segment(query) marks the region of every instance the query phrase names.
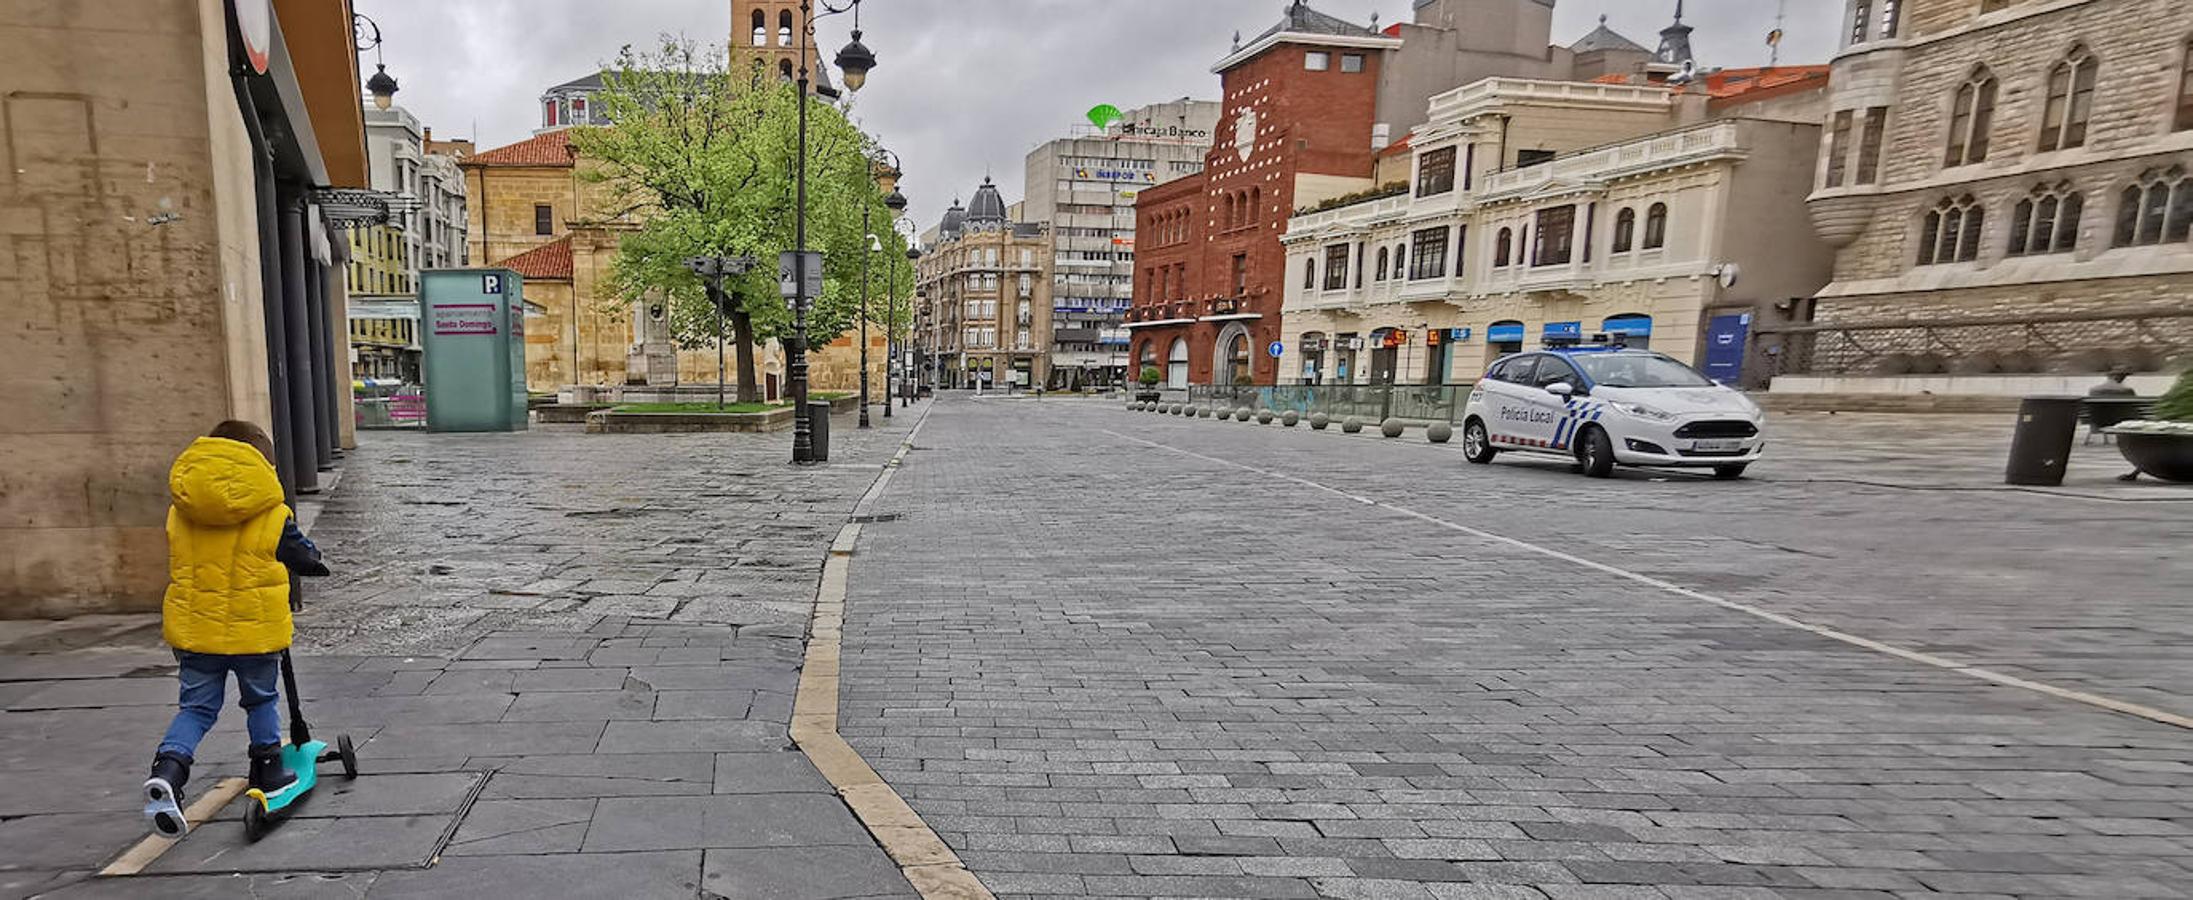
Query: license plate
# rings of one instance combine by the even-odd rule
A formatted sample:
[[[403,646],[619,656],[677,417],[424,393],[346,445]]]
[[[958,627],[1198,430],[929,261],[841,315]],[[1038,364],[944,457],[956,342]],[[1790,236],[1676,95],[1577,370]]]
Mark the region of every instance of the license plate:
[[[1691,449],[1696,452],[1725,452],[1741,450],[1744,442],[1740,439],[1715,439],[1713,440],[1697,440],[1692,442]]]

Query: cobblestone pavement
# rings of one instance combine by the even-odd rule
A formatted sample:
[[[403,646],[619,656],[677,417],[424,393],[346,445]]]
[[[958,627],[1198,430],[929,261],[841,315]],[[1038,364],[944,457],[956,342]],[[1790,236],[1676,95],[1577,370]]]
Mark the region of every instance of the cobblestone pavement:
[[[244,842],[235,802],[135,877],[89,877],[144,834],[136,786],[174,703],[173,663],[152,628],[128,632],[102,620],[75,630],[128,634],[131,640],[52,653],[0,653],[0,897],[436,897],[835,898],[912,896],[912,888],[787,737],[807,625],[826,548],[913,423],[908,415],[863,434],[838,417],[834,465],[803,470],[787,465],[789,435],[589,436],[565,429],[506,435],[368,434],[310,526],[339,574],[311,588],[296,653],[307,713],[321,739],[345,731],[357,742],[364,776],[326,781],[285,826],[256,845]],[[192,784],[200,792],[241,770],[241,718],[231,709],[206,745]]]
[[[1777,453],[1744,483],[1638,474],[1603,483],[1519,458],[1468,468],[1453,447],[1123,411],[1112,404],[949,400],[937,406],[875,512],[902,518],[863,527],[848,603],[841,730],[1000,896],[1412,898],[1661,897],[2189,896],[2193,871],[2193,731],[1891,655],[1716,603],[1740,604],[1913,651],[2183,715],[2193,711],[2193,505],[2160,486],[2149,503],[1983,489],[2001,454],[1929,466],[1926,448],[1995,446],[1998,426],[1978,421],[1776,417]],[[2106,472],[2106,447],[2082,451],[2082,471]],[[1881,450],[1901,434],[1916,454]]]

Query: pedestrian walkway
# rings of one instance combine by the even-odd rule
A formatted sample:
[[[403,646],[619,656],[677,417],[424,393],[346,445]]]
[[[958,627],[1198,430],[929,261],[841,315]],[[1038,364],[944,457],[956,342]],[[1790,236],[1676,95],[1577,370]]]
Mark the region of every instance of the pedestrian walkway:
[[[144,835],[136,785],[174,702],[173,664],[152,629],[107,622],[85,639],[50,640],[0,660],[0,898],[317,896],[424,897],[844,898],[913,896],[908,883],[787,736],[817,580],[830,543],[913,423],[907,414],[867,432],[839,416],[831,465],[800,470],[787,465],[789,435],[589,436],[559,428],[512,435],[370,434],[312,524],[338,575],[312,587],[299,622],[298,667],[315,737],[352,736],[365,773],[353,783],[330,777],[287,824],[256,845],[245,842],[235,803],[130,877],[93,876]],[[192,796],[242,770],[240,718],[231,713],[209,738]]]
[[[1806,479],[1851,436],[1832,427],[1780,437],[1758,480],[1582,479],[1559,464],[1506,459],[1484,468],[1422,443],[1136,413],[1109,406],[942,402],[859,536],[847,605],[839,729],[999,897],[1654,898],[2178,897],[2193,878],[2193,731],[1977,674],[1968,665],[2179,714],[2193,713],[2193,522],[2166,504],[2103,503],[2011,491],[1921,491]]]

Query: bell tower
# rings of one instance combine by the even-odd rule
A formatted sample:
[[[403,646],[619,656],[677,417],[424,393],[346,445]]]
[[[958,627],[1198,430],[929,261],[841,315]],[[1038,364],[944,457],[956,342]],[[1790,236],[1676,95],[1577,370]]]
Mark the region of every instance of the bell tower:
[[[807,40],[806,22],[802,17],[799,0],[731,0],[731,50],[734,56],[747,55],[761,60],[767,69],[787,79],[795,78],[800,60],[800,42]],[[820,67],[819,57],[810,56],[810,66]]]

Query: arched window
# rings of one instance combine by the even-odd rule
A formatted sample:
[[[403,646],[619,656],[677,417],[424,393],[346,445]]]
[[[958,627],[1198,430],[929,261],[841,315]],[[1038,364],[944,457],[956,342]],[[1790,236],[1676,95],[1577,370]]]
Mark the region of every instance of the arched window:
[[[783,79],[787,81],[794,80],[795,76],[792,62],[788,59],[780,59],[779,64],[780,74]]]
[[[1395,245],[1393,260],[1392,277],[1397,279],[1403,277],[1403,273],[1407,259],[1407,245]]]
[[[1974,196],[1968,194],[1955,199],[1945,199],[1925,215],[1922,229],[1917,264],[1924,265],[1970,262],[1977,259],[1980,239],[1984,224],[1984,210]]]
[[[778,45],[782,47],[788,47],[793,46],[795,21],[793,12],[789,9],[779,12]]]
[[[1514,236],[1512,228],[1504,228],[1499,229],[1496,235],[1496,245],[1493,264],[1494,268],[1503,268],[1510,265],[1513,257],[1513,242]]]
[[[2086,135],[2098,76],[2098,61],[2082,46],[2075,46],[2065,58],[2050,68],[2047,79],[2039,149],[2044,152],[2083,146]]]
[[[751,14],[752,32],[750,36],[750,45],[756,47],[765,47],[768,43],[767,21],[764,11],[757,9]]]
[[[1956,166],[1980,162],[1986,159],[1998,84],[1994,76],[1984,67],[1978,67],[1953,95],[1945,166]]]
[[[1633,248],[1636,217],[1634,209],[1626,207],[1617,212],[1613,233],[1611,253],[1627,253]]]
[[[1249,196],[1249,210],[1248,221],[1253,223],[1260,220],[1262,204],[1260,187],[1251,188]]]
[[[2189,178],[2184,166],[2174,166],[2166,170],[2147,170],[2138,180],[2124,189],[2121,196],[2115,246],[2122,247],[2185,241],[2193,230],[2193,178]]]
[[[2038,185],[2015,206],[2010,232],[2008,253],[2013,256],[2067,252],[2075,249],[2083,206],[2083,196],[2067,181],[2054,186]]]
[[[1316,262],[1314,258],[1305,259],[1303,285],[1304,289],[1314,289],[1316,285]]]
[[[1185,338],[1176,338],[1171,344],[1168,355],[1167,374],[1167,385],[1172,388],[1181,389],[1188,387],[1189,373],[1189,348]]]
[[[1376,274],[1374,280],[1382,282],[1387,280],[1390,257],[1390,252],[1388,248],[1382,247],[1377,251],[1376,262]]]
[[[1642,242],[1642,249],[1659,249],[1665,246],[1668,213],[1666,203],[1654,203],[1648,208]]]

